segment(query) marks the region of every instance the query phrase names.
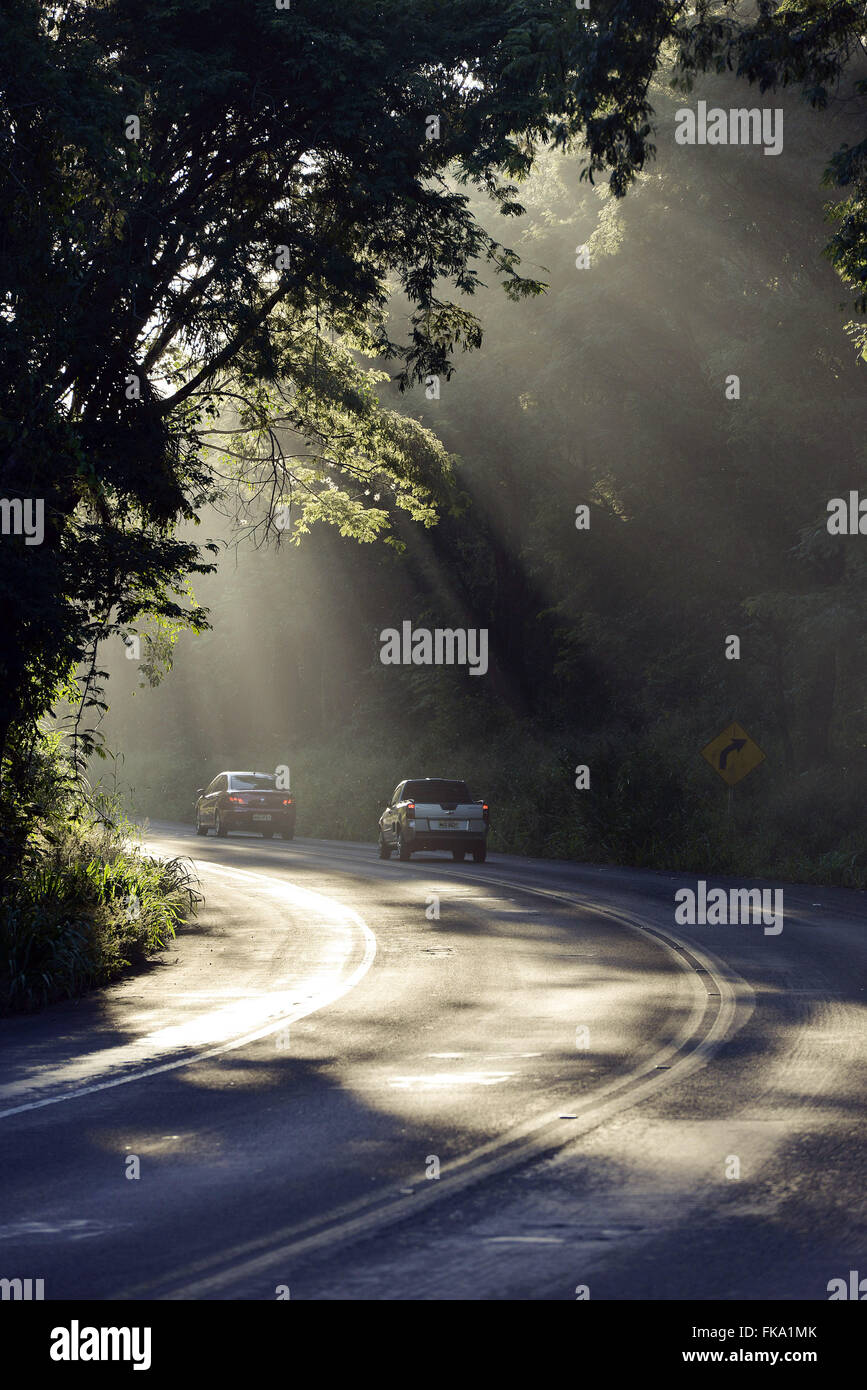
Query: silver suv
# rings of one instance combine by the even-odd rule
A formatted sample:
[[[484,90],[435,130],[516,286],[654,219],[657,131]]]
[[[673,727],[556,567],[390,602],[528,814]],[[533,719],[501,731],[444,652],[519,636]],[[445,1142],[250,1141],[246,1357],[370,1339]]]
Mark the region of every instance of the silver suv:
[[[388,860],[395,851],[401,861],[408,861],[413,853],[426,850],[450,850],[455,860],[462,861],[469,852],[477,863],[485,862],[490,809],[484,800],[473,800],[465,782],[449,779],[406,779],[396,787],[379,820],[379,856]]]

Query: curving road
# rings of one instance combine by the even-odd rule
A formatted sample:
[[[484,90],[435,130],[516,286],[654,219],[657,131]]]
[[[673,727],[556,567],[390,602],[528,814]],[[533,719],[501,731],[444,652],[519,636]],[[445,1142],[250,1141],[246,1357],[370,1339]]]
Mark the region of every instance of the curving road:
[[[827,1281],[867,1267],[863,1118],[867,949],[865,896],[844,890],[786,887],[784,931],[766,936],[758,926],[676,926],[673,892],[696,878],[496,856],[478,867],[431,854],[404,864],[379,861],[372,846],[320,841],[202,840],[184,826],[154,825],[148,841],[158,852],[194,856],[208,898],[204,909],[156,964],[95,996],[0,1025],[0,1278],[44,1278],[46,1298],[311,1299],[573,1299],[580,1287],[596,1299],[827,1299]]]

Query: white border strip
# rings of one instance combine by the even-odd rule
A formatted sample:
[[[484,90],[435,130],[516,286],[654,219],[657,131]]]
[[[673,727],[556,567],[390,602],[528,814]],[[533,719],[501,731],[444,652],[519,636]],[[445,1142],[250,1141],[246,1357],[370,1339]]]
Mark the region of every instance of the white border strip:
[[[333,899],[291,883],[287,884],[274,877],[245,870],[231,870],[203,861],[197,861],[212,870],[230,877],[242,877],[261,881],[273,890],[283,891],[290,887],[296,896],[302,896],[323,915],[351,922],[362,934],[364,949],[362,960],[347,979],[321,991],[314,999],[298,1006],[266,1025],[207,1050],[191,1052],[173,1060],[37,1100],[31,1101],[0,1111],[0,1120],[19,1114],[72,1100],[196,1064],[222,1055],[268,1036],[305,1017],[331,1004],[351,991],[364,977],[373,963],[377,949],[376,937],[358,913]]]

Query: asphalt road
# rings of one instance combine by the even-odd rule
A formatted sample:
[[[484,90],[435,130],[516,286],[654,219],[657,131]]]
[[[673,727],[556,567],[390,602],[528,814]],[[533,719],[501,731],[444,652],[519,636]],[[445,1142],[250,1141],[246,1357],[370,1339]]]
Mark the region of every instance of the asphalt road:
[[[673,893],[696,879],[493,855],[484,866],[426,854],[408,864],[378,861],[374,847],[333,842],[198,839],[187,827],[157,825],[148,838],[157,850],[196,858],[207,905],[158,962],[97,996],[0,1024],[0,1278],[44,1278],[46,1298],[305,1299],[631,1299],[827,1299],[827,1281],[867,1267],[864,1128],[867,900],[846,890],[786,887],[783,931],[770,936],[758,925],[677,927]]]

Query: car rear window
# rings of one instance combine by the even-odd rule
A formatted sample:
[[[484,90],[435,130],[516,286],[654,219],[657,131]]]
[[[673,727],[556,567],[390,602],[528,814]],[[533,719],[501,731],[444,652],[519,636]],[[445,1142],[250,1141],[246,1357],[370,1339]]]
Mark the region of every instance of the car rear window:
[[[259,790],[275,788],[275,777],[268,775],[239,775],[233,774],[230,779],[231,790]]]
[[[442,803],[466,803],[472,800],[465,782],[434,779],[428,781],[411,781],[406,784],[403,794],[404,799],[410,799],[422,802]]]

